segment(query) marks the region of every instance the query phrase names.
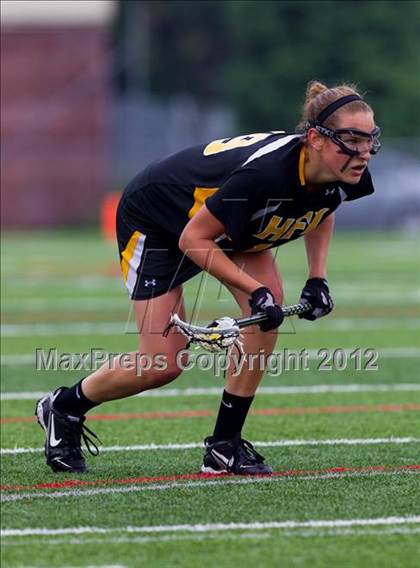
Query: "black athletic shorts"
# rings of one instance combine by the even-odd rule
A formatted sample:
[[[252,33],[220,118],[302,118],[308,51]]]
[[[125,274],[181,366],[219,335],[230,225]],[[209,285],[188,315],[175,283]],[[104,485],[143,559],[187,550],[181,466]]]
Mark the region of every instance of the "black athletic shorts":
[[[137,196],[135,204],[130,198],[123,195],[118,207],[116,225],[121,268],[127,289],[132,300],[144,300],[163,295],[198,274],[202,269],[185,256],[178,246],[178,237],[165,231],[143,214]]]

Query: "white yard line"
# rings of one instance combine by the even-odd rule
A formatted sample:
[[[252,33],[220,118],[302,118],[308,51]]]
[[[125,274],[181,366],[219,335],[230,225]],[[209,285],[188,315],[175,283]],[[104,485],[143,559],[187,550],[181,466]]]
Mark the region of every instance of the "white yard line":
[[[272,531],[246,532],[240,532],[236,531],[232,533],[209,532],[202,534],[148,536],[112,537],[107,535],[106,540],[106,544],[123,544],[132,545],[162,542],[187,541],[201,542],[210,540],[221,541],[242,539],[259,540],[279,537],[278,533]],[[403,526],[396,526],[394,527],[386,527],[374,530],[365,528],[361,530],[357,528],[320,530],[312,529],[296,529],[282,532],[281,537],[302,537],[306,538],[359,536],[363,537],[368,536],[409,535],[420,534],[420,528]],[[65,538],[43,539],[42,546],[51,545],[61,545],[63,544],[72,545],[95,544],[104,545],[104,538]],[[22,537],[15,540],[8,540],[3,542],[2,546],[33,546],[33,540],[29,538],[25,541]],[[87,567],[85,568],[108,568],[108,567]],[[26,566],[21,568],[31,568]]]
[[[52,310],[61,312],[66,311],[89,311],[98,310],[115,311],[118,309],[129,311],[131,301],[124,294],[120,296],[84,297],[75,299],[74,297],[53,298],[39,297],[35,298],[6,299],[4,302],[5,305],[3,311],[6,313],[20,313],[39,312],[44,313]],[[416,300],[416,295],[411,292],[404,292],[402,299],[401,294],[392,293],[391,300],[397,299],[404,300]],[[385,299],[389,299],[387,295]]]
[[[60,565],[60,568],[129,568],[125,565],[119,565],[121,564],[115,565],[116,564],[108,565],[109,564],[103,565],[102,564],[96,565],[66,565],[62,564],[64,565]],[[18,568],[40,568],[40,566],[32,565],[19,565]],[[52,541],[47,544],[51,544],[55,541]],[[8,543],[8,546],[10,546],[10,543]],[[15,545],[15,543],[12,544]]]
[[[420,358],[420,348],[416,347],[401,347],[399,348],[381,348],[377,349],[380,358]],[[1,356],[0,360],[2,365],[31,365],[35,368],[36,360],[36,355],[34,351],[33,353],[14,354]],[[294,356],[300,356],[302,349],[288,349],[284,352],[280,351],[279,353],[285,358],[291,358]],[[308,355],[309,360],[316,360],[320,362],[322,353],[318,350],[312,349],[310,350],[304,350]],[[342,350],[349,356],[350,354],[355,352],[356,348],[347,348]],[[364,349],[360,349],[363,355]],[[47,352],[48,348],[44,351]]]
[[[324,321],[320,320],[318,334],[320,330],[347,331],[371,331],[387,329],[391,330],[395,329],[414,330],[420,329],[420,319],[412,317],[402,317],[394,318],[370,317],[363,318],[353,317],[331,319],[330,321]],[[309,326],[305,327],[305,331],[315,331],[314,327],[310,328]]]
[[[332,439],[307,439],[263,441],[257,441],[252,443],[260,448],[269,447],[320,446],[351,445],[377,445],[392,444],[397,445],[415,443],[420,443],[420,438],[412,437],[390,437],[386,438],[362,438],[348,439],[344,438]],[[119,446],[110,446],[100,447],[100,452],[120,452],[141,451],[174,450],[172,451],[203,448],[203,442],[193,443],[173,444],[153,444],[141,445]],[[4,456],[31,453],[37,453],[43,451],[43,448],[8,448],[0,450],[0,455]]]
[[[264,395],[284,395],[307,394],[342,393],[369,392],[412,392],[420,390],[420,382],[412,383],[374,384],[360,384],[356,383],[344,384],[324,384],[301,386],[296,386],[260,387],[257,394]],[[224,387],[191,387],[183,389],[174,389],[165,388],[147,391],[135,396],[144,397],[160,398],[171,397],[220,396]],[[46,391],[23,391],[21,392],[2,392],[0,396],[1,400],[5,401],[28,400],[36,400],[48,394]]]
[[[109,527],[85,526],[51,529],[42,527],[18,529],[1,529],[0,534],[3,537],[30,536],[39,536],[95,534],[108,534],[119,533],[140,534],[177,533],[181,532],[192,533],[203,533],[221,531],[243,531],[249,530],[254,531],[276,529],[284,530],[308,528],[327,528],[389,526],[411,525],[420,523],[420,515],[411,516],[353,519],[337,519],[298,521],[294,520],[239,523],[219,523],[167,525],[132,526],[107,528]]]
[[[223,541],[230,541],[240,539],[267,539],[271,537],[270,533],[261,532],[237,532],[229,534],[218,533],[194,534],[178,535],[144,536],[116,537],[106,537],[106,544],[129,544],[127,545],[164,542],[185,541],[203,542],[208,540]],[[97,544],[104,545],[104,539],[87,537],[89,538],[65,538],[43,539],[41,545],[57,545],[66,544],[70,545]],[[14,540],[8,540],[2,543],[2,547],[20,546],[29,545],[33,546],[33,541],[29,537],[26,541],[21,538]],[[395,527],[395,530],[403,531],[403,527]],[[18,568],[32,568],[27,566]],[[409,531],[408,527],[405,531]],[[61,567],[65,568],[71,567]]]
[[[297,536],[310,538],[313,537],[332,537],[359,536],[363,537],[370,536],[383,536],[399,534],[408,535],[420,534],[420,527],[414,527],[397,526],[393,527],[385,527],[381,529],[359,529],[355,527],[331,529],[324,531],[319,531],[315,529],[302,529],[294,531],[285,531],[281,536]]]
[[[21,501],[27,499],[53,499],[89,497],[100,495],[120,494],[153,491],[166,491],[174,489],[190,489],[214,487],[229,485],[237,485],[275,483],[288,482],[292,479],[299,482],[306,481],[316,481],[347,478],[380,476],[385,477],[398,475],[418,475],[417,471],[413,470],[374,471],[348,472],[329,472],[306,475],[290,475],[267,477],[248,477],[232,479],[221,478],[217,480],[176,481],[161,483],[147,483],[143,484],[111,487],[81,488],[58,491],[54,489],[50,492],[45,491],[36,493],[37,492],[2,493],[0,503]]]
[[[127,322],[71,322],[69,323],[57,323],[21,324],[5,324],[1,326],[1,333],[3,337],[10,337],[55,336],[92,335],[122,335],[126,332]]]
[[[1,331],[3,337],[27,337],[89,335],[123,335],[128,332],[138,333],[132,324],[127,331],[127,321],[118,322],[81,322],[22,324],[3,324]],[[420,318],[408,317],[390,318],[386,317],[352,318],[347,317],[332,319],[328,321],[320,321],[318,327],[312,327],[299,323],[299,328],[307,332],[319,332],[319,329],[339,331],[358,330],[376,330],[400,328],[412,330],[420,329]],[[286,325],[285,330],[296,328]]]
[[[75,299],[71,297],[61,298],[47,298],[43,297],[26,299],[22,298],[18,300],[12,299],[4,299],[3,313],[16,314],[27,313],[40,313],[44,314],[52,311],[67,312],[83,312],[90,313],[94,311],[123,311],[129,309],[130,301],[123,293],[121,296],[83,297]],[[358,285],[357,289],[351,287],[334,291],[334,299],[341,308],[353,306],[356,301],[360,307],[365,306],[369,307],[380,306],[385,310],[387,306],[392,305],[404,306],[411,301],[416,308],[420,301],[420,291],[407,290],[391,291],[374,289],[370,290],[362,290]],[[231,311],[238,310],[233,303],[229,306]]]
[[[1,356],[0,362],[2,366],[7,365],[30,365],[35,366],[36,361],[36,357],[35,353],[24,353],[26,354],[5,355]]]
[[[82,310],[86,307],[90,312],[93,308],[108,309],[123,308],[128,306],[131,301],[123,294],[118,294],[122,289],[122,282],[118,277],[114,279],[116,293],[94,297],[80,297],[76,298],[72,296],[52,297],[39,296],[35,297],[5,298],[4,303],[8,312],[30,312],[45,311],[50,309],[69,310]],[[420,290],[408,284],[400,285],[381,282],[380,289],[377,282],[360,282],[357,287],[349,284],[336,283],[334,291],[334,299],[342,305],[349,304],[348,299],[378,304],[403,304],[409,301],[416,303],[420,302]],[[23,285],[21,280],[10,278],[8,281],[9,289],[15,289],[16,285]],[[289,287],[299,288],[301,282],[292,278],[288,278]],[[94,280],[99,283],[110,284],[110,278],[98,278]],[[216,291],[213,286],[211,292],[216,299]],[[76,284],[81,282],[72,280]],[[28,285],[33,285],[31,280]],[[89,280],[85,279],[89,285]],[[51,280],[47,278],[47,282]],[[232,310],[234,305],[232,302]]]

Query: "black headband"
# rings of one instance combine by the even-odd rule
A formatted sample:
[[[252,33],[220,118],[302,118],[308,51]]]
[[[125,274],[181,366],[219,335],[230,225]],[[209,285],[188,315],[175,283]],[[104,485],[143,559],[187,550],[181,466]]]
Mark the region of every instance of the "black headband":
[[[322,125],[327,118],[334,112],[339,108],[348,103],[359,100],[363,100],[359,95],[355,94],[351,94],[340,98],[330,104],[319,114],[317,118],[316,123]]]

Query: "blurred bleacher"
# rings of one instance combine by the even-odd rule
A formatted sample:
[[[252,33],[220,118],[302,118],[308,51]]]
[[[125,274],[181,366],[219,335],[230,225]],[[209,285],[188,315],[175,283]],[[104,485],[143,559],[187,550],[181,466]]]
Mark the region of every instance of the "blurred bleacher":
[[[2,3],[1,62],[2,66],[1,91],[2,116],[1,121],[2,151],[1,155],[2,225],[7,228],[74,226],[97,222],[102,198],[109,192],[120,191],[130,178],[151,161],[191,145],[237,134],[235,110],[227,106],[206,104],[185,92],[163,99],[140,90],[121,92],[112,88],[115,69],[115,47],[111,43],[111,28],[118,4],[111,0],[75,2],[61,1],[6,1]],[[420,159],[418,140],[393,140],[384,135],[382,151],[373,159],[371,168],[377,190],[374,196],[339,209],[341,226],[362,226],[367,228],[420,226]]]

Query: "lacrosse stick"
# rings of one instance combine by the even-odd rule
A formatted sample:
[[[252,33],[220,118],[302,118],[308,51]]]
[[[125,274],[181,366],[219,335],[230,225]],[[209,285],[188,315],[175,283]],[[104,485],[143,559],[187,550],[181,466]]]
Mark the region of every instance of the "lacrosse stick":
[[[217,319],[207,326],[198,326],[182,321],[176,313],[172,314],[170,322],[163,335],[166,337],[170,329],[174,326],[189,340],[187,347],[191,344],[196,344],[208,351],[214,352],[228,350],[235,346],[241,348],[240,335],[240,329],[257,324],[267,319],[266,313],[259,313],[239,319],[226,316]],[[292,305],[282,308],[284,317],[302,314],[312,309],[310,303]]]

